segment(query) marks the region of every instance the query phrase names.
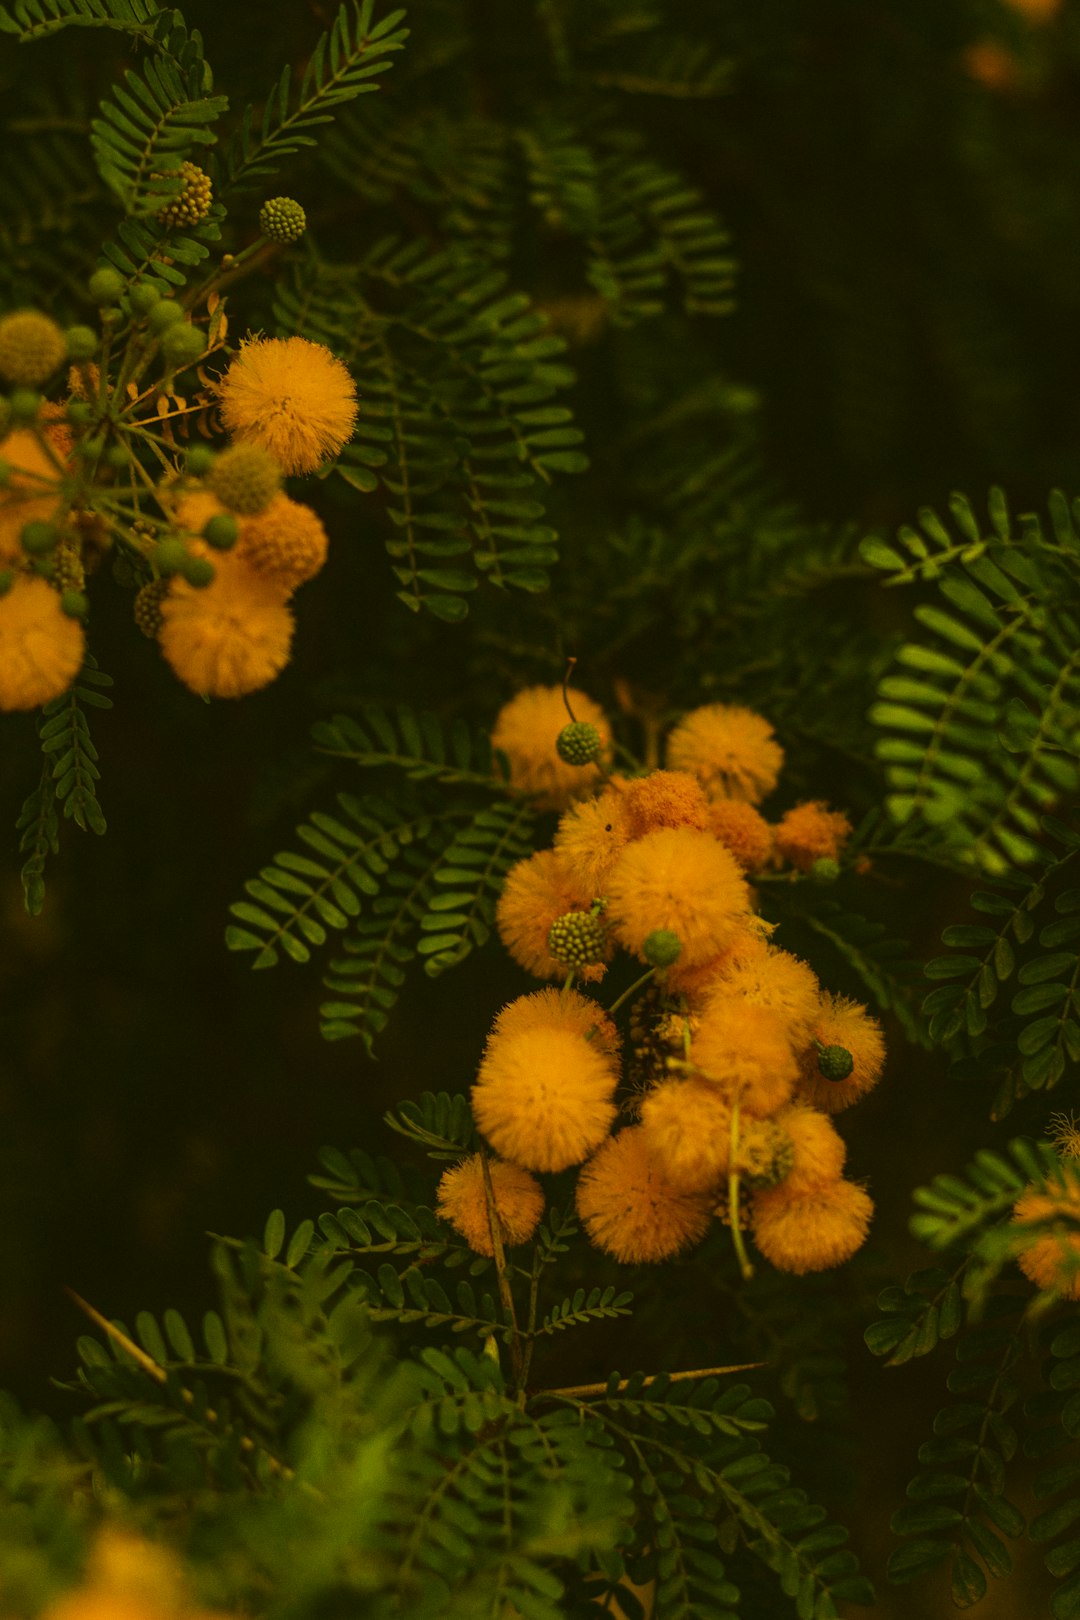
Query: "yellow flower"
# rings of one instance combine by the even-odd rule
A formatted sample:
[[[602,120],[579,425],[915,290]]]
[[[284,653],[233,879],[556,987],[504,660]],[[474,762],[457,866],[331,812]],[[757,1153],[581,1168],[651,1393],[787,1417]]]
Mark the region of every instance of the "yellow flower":
[[[776,854],[805,873],[820,859],[836,859],[852,832],[852,825],[842,813],[831,811],[822,801],[810,801],[795,806],[784,815],[774,831]]]
[[[786,1180],[776,1187],[755,1193],[750,1201],[753,1238],[762,1255],[778,1270],[798,1274],[829,1269],[848,1261],[866,1240],[874,1206],[866,1192],[854,1183],[838,1180],[800,1194],[792,1194]]]
[[[312,472],[341,450],[353,432],[357,414],[355,387],[347,368],[326,347],[298,336],[285,339],[250,339],[244,342],[219,386],[222,418],[228,432],[238,441],[258,444],[272,454],[287,475]]]
[[[664,1080],[647,1092],[641,1107],[641,1127],[646,1145],[672,1186],[686,1192],[703,1192],[712,1188],[727,1173],[730,1161],[731,1109],[729,1100],[717,1087],[695,1079]]]
[[[639,957],[647,936],[659,929],[676,933],[681,945],[680,963],[690,966],[710,960],[735,939],[748,913],[749,899],[746,883],[732,855],[706,833],[688,827],[656,831],[626,846],[618,859],[609,879],[605,917],[619,942]]]
[[[578,1176],[576,1207],[592,1243],[624,1264],[657,1263],[673,1256],[703,1237],[710,1223],[711,1201],[707,1195],[683,1192],[672,1185],[652,1152],[642,1126],[628,1127],[604,1143]]]
[[[222,503],[209,490],[197,489],[186,495],[179,502],[175,511],[175,521],[178,528],[195,536],[199,536],[210,518],[224,514],[226,510]],[[209,549],[189,545],[189,549],[200,555],[213,556]]]
[[[719,799],[710,805],[709,828],[715,838],[729,850],[743,870],[751,873],[758,871],[766,865],[773,852],[773,831],[758,810],[747,801],[735,799]]]
[[[7,484],[0,491],[0,567],[23,559],[21,530],[30,521],[49,521],[54,520],[59,502],[59,484],[62,474],[33,432],[21,429],[12,432],[0,442],[0,458],[11,470]]]
[[[594,766],[573,766],[562,761],[555,750],[557,737],[569,720],[561,687],[534,686],[518,692],[497,714],[491,734],[492,745],[506,754],[510,769],[510,784],[516,791],[533,797],[540,809],[558,810],[594,792],[599,778]],[[610,732],[602,711],[588,696],[573,689],[567,694],[578,721],[593,723],[602,737],[602,760],[609,748]]]
[[[881,1025],[862,1005],[851,999],[822,991],[817,1012],[810,1026],[810,1044],[801,1052],[799,1094],[802,1099],[829,1113],[836,1113],[856,1102],[877,1084],[884,1066],[885,1044]],[[817,1042],[821,1047],[840,1046],[851,1054],[853,1066],[847,1079],[832,1082],[819,1071]]]
[[[177,1609],[123,1593],[118,1594],[108,1588],[96,1588],[90,1587],[68,1592],[40,1612],[39,1620],[177,1620]],[[185,1620],[200,1620],[189,1613]]]
[[[571,911],[588,909],[588,902],[574,883],[567,865],[556,851],[541,850],[514,865],[507,874],[496,908],[496,925],[501,940],[511,956],[527,972],[539,978],[565,978],[568,970],[552,956],[548,948],[548,934],[556,919]],[[591,982],[603,977],[604,965],[596,964],[581,970],[580,977]]]
[[[1061,8],[1062,0],[1004,0],[1008,6],[1031,22],[1037,24],[1050,21],[1056,16]]]
[[[846,1145],[828,1118],[818,1110],[803,1103],[795,1103],[776,1114],[775,1122],[789,1137],[793,1153],[792,1167],[783,1181],[789,1195],[799,1196],[840,1179],[846,1157]]]
[[[711,996],[693,1028],[690,1057],[709,1082],[721,1090],[728,1101],[738,1100],[747,1113],[761,1118],[772,1113],[790,1099],[799,1069],[787,1032],[786,1022],[776,1010],[750,1001],[738,995],[719,992]]]
[[[307,505],[294,501],[283,493],[277,493],[263,510],[240,521],[236,554],[269,582],[290,594],[300,585],[315,577],[325,563],[328,547],[326,530],[317,514]]]
[[[209,585],[198,589],[178,578],[161,604],[163,623],[159,638],[165,656],[176,675],[197,695],[239,697],[265,686],[285,667],[290,654],[293,620],[281,589],[270,584],[232,554],[214,555],[215,578]]]
[[[474,1251],[490,1257],[494,1252],[480,1155],[476,1154],[445,1170],[440,1180],[437,1194],[436,1213],[454,1227]],[[544,1196],[541,1186],[529,1172],[505,1161],[489,1160],[493,1199],[504,1245],[510,1247],[528,1242],[540,1221],[544,1208]]]
[[[105,1588],[114,1593],[178,1609],[184,1601],[184,1577],[179,1561],[171,1549],[148,1541],[141,1536],[110,1525],[99,1532],[87,1569],[87,1578],[91,1586]]]
[[[629,781],[621,792],[628,832],[632,840],[663,828],[689,827],[704,831],[709,821],[709,804],[696,778],[685,772],[658,770],[647,776]]]
[[[595,1043],[600,1050],[617,1061],[620,1048],[620,1037],[616,1026],[601,1006],[589,997],[575,990],[558,990],[550,988],[520,996],[502,1008],[493,1024],[492,1037],[536,1029],[561,1029],[578,1035]]]
[[[1016,1255],[1017,1263],[1026,1276],[1042,1290],[1057,1290],[1067,1299],[1080,1300],[1080,1184],[1070,1177],[1064,1189],[1055,1187],[1043,1194],[1030,1185],[1014,1205],[1013,1220],[1020,1223],[1042,1221],[1060,1215],[1062,1230],[1038,1238]]]
[[[614,864],[629,838],[621,791],[609,789],[566,810],[561,816],[554,840],[554,848],[582,894],[590,900],[603,896]]]
[[[701,1014],[703,1022],[708,1018],[713,1002],[720,999],[738,998],[749,1004],[778,1014],[783,1021],[791,1045],[797,1051],[806,1046],[820,1003],[820,986],[812,969],[804,962],[787,952],[768,945],[764,952],[744,961],[725,975],[706,996]]]
[[[685,996],[691,1010],[698,1008],[712,991],[740,966],[765,956],[769,950],[767,932],[769,926],[752,913],[746,917],[731,943],[715,956],[696,966],[688,967],[681,961],[668,970],[667,987],[670,994]]]
[[[1080,1157],[1080,1123],[1075,1112],[1058,1112],[1051,1115],[1046,1133],[1056,1147],[1061,1157],[1071,1159]]]
[[[713,703],[690,712],[673,730],[667,739],[666,762],[669,769],[690,771],[699,778],[710,797],[742,799],[757,805],[775,786],[785,758],[768,722],[746,708]]]
[[[20,575],[0,599],[0,711],[33,709],[62,694],[71,684],[82,665],[85,649],[85,635],[78,621],[62,613],[59,596],[40,576]]]
[[[66,357],[67,347],[63,332],[52,318],[37,311],[28,309],[13,312],[0,319],[0,374],[11,383],[34,388],[44,382]]]
[[[473,1112],[479,1129],[500,1155],[533,1171],[559,1171],[584,1159],[606,1136],[617,1113],[612,1099],[619,1079],[616,1063],[595,1038],[591,1042],[570,1028],[550,1026],[515,1029],[504,1025],[491,1033],[472,1093]]]
[[[960,55],[961,63],[970,77],[991,91],[1005,91],[1015,89],[1020,81],[1020,60],[1014,53],[994,39],[982,39],[964,48]]]

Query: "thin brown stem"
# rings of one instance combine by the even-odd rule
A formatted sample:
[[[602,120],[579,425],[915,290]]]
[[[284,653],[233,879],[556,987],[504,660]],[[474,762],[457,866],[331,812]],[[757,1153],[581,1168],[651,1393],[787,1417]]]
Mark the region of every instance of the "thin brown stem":
[[[519,1387],[522,1375],[523,1353],[521,1340],[508,1273],[501,1224],[496,1207],[488,1157],[485,1148],[481,1145],[479,1152],[486,1199],[489,1229],[491,1234],[500,1300],[511,1331],[510,1348],[511,1366],[516,1386]]]
[[[718,1377],[766,1367],[770,1363],[760,1362],[688,1370],[672,1373],[656,1373],[645,1378],[640,1387],[645,1388],[664,1377],[671,1383],[711,1377]],[[533,1396],[533,1400],[545,1397],[579,1399],[602,1397],[608,1394],[608,1383],[604,1382],[537,1391]],[[622,1379],[616,1387],[616,1393],[624,1392],[634,1380]]]

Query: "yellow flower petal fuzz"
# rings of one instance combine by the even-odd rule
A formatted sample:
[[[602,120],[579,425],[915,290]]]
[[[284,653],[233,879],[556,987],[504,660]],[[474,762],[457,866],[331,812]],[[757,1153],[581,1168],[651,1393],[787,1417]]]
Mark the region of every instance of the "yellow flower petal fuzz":
[[[729,1101],[738,1100],[747,1113],[761,1118],[772,1113],[791,1098],[799,1068],[787,1032],[786,1021],[776,1010],[756,1004],[738,995],[716,994],[711,997],[693,1029],[690,1058],[709,1083],[719,1089]]]
[[[804,1103],[797,1102],[775,1114],[775,1122],[790,1138],[795,1160],[783,1184],[790,1196],[799,1196],[825,1184],[836,1182],[841,1178],[846,1157],[846,1145],[827,1116]]]
[[[730,1162],[731,1107],[728,1099],[717,1087],[695,1079],[672,1079],[662,1081],[647,1093],[641,1107],[641,1126],[646,1144],[672,1186],[687,1192],[708,1192],[726,1175]]]
[[[685,772],[658,770],[647,776],[629,781],[623,790],[622,797],[628,831],[632,840],[663,828],[690,827],[704,831],[709,824],[709,806],[703,790],[695,777]]]
[[[667,769],[689,771],[701,781],[709,797],[740,799],[758,805],[776,785],[785,758],[768,721],[747,708],[714,703],[697,709],[686,715],[671,732],[667,740],[666,759]]]
[[[848,1261],[865,1241],[875,1206],[866,1192],[854,1183],[839,1180],[798,1195],[792,1195],[786,1183],[754,1194],[750,1203],[753,1239],[764,1258],[778,1270],[799,1275],[830,1269]]]
[[[491,1033],[472,1093],[473,1115],[481,1131],[499,1155],[532,1171],[555,1172],[584,1160],[606,1136],[617,1113],[612,1099],[618,1082],[617,1066],[595,1040],[590,1042],[571,1029],[545,1026],[515,1030],[504,1027]]]
[[[328,550],[328,537],[322,521],[310,507],[278,492],[261,512],[241,519],[236,552],[251,568],[290,595],[302,584],[314,578],[325,564]]]
[[[491,1257],[494,1252],[480,1154],[475,1154],[446,1170],[439,1181],[435,1213],[455,1228],[474,1252]],[[502,1160],[489,1160],[489,1167],[495,1212],[500,1223],[503,1245],[512,1247],[528,1242],[542,1218],[545,1202],[542,1187],[528,1171]]]
[[[732,799],[721,799],[711,802],[709,817],[709,829],[715,838],[730,851],[742,869],[749,873],[760,871],[769,861],[773,853],[773,833],[765,819],[755,807],[744,800]]]
[[[227,431],[235,440],[258,444],[274,457],[287,475],[310,473],[341,450],[352,434],[357,414],[356,390],[347,367],[324,346],[301,337],[282,339],[246,339],[219,385],[222,418]]]
[[[553,1028],[569,1031],[595,1043],[599,1049],[613,1059],[618,1060],[621,1042],[618,1029],[602,1007],[590,997],[575,990],[558,990],[550,988],[520,996],[502,1008],[494,1021],[492,1037],[540,1028]]]
[[[810,966],[789,953],[768,945],[764,952],[732,968],[706,997],[702,1009],[703,1021],[708,1015],[713,998],[738,997],[750,1004],[777,1013],[784,1020],[789,1040],[797,1052],[807,1044],[820,1003],[820,985]]]
[[[268,583],[238,558],[227,554],[214,555],[215,578],[207,587],[195,588],[178,578],[161,604],[163,622],[159,638],[166,659],[180,680],[199,696],[239,697],[265,686],[287,665],[294,621],[280,589]]]
[[[802,1099],[829,1113],[837,1113],[850,1106],[875,1087],[882,1074],[886,1052],[882,1026],[861,1003],[823,991],[810,1031],[811,1041],[800,1058],[799,1094]],[[815,1041],[825,1047],[838,1045],[850,1052],[853,1060],[852,1072],[844,1081],[829,1081],[818,1069],[818,1049]]]
[[[87,1580],[92,1587],[105,1588],[114,1593],[174,1608],[180,1608],[184,1599],[184,1577],[180,1563],[171,1549],[148,1541],[141,1536],[111,1525],[99,1531],[87,1568]]]
[[[550,954],[547,943],[549,931],[557,918],[571,911],[588,910],[588,904],[572,880],[569,869],[559,853],[551,850],[541,850],[514,865],[507,874],[496,908],[496,924],[500,939],[511,956],[524,970],[538,978],[565,979],[568,969]],[[580,977],[588,981],[602,979],[605,969],[602,963],[582,969]]]
[[[62,1596],[41,1612],[39,1620],[176,1620],[177,1612],[175,1608],[122,1593],[118,1594],[106,1587],[75,1590]],[[200,1620],[199,1616],[189,1615],[187,1620]]]
[[[629,839],[621,792],[608,790],[569,808],[561,816],[554,840],[554,849],[560,856],[579,890],[591,900],[605,895],[609,877],[616,861]]]
[[[50,316],[32,309],[21,309],[0,318],[0,375],[10,383],[26,387],[38,387],[57,369],[66,357],[67,347],[63,333],[57,323]]]
[[[774,842],[777,855],[805,873],[820,859],[836,859],[853,831],[849,820],[842,813],[831,811],[823,801],[809,801],[798,805],[786,813],[774,830]]]
[[[619,942],[640,958],[645,940],[655,930],[670,930],[678,936],[682,949],[679,961],[688,967],[707,961],[733,942],[748,914],[749,898],[746,883],[733,857],[707,833],[690,828],[658,830],[626,846],[612,870],[608,886],[606,918]]]
[[[1056,1112],[1050,1116],[1046,1134],[1053,1143],[1061,1157],[1071,1159],[1080,1158],[1080,1121],[1075,1112]]]
[[[1048,1234],[1039,1238],[1017,1254],[1017,1263],[1027,1278],[1043,1290],[1055,1289],[1068,1299],[1080,1299],[1080,1225],[1080,1187],[1070,1179],[1064,1189],[1055,1188],[1049,1193],[1040,1193],[1031,1185],[1013,1206],[1013,1221],[1024,1223],[1060,1216],[1063,1230],[1057,1234]]]
[[[751,915],[746,918],[732,941],[724,950],[700,965],[688,967],[680,961],[668,970],[667,983],[669,994],[686,996],[691,1011],[697,1009],[712,991],[716,988],[739,967],[765,956],[769,948],[767,936],[760,919]]]
[[[1015,12],[1021,15],[1034,25],[1051,21],[1061,9],[1062,0],[1005,0],[1006,4]]]
[[[654,1263],[668,1259],[702,1239],[710,1223],[711,1201],[707,1195],[688,1193],[673,1187],[650,1149],[642,1126],[624,1128],[618,1135],[607,1140],[583,1169],[577,1181],[576,1206],[592,1244],[626,1264]]]
[[[7,484],[0,491],[0,567],[25,559],[21,544],[21,530],[30,521],[49,521],[54,518],[59,501],[59,483],[63,475],[33,432],[21,429],[12,432],[0,442],[0,461],[7,463],[11,471]]]
[[[556,740],[569,719],[561,686],[533,686],[520,691],[499,710],[491,734],[492,745],[506,754],[510,768],[510,784],[516,791],[534,798],[540,809],[561,810],[575,800],[589,796],[595,791],[599,778],[594,766],[576,766],[563,763],[556,751]],[[572,689],[567,695],[578,721],[595,724],[602,738],[603,758],[609,747],[610,731],[601,708],[584,694]]]
[[[23,575],[16,578],[7,593],[0,598],[0,711],[30,710],[66,692],[81,668],[85,652],[85,636],[80,622],[63,614],[58,594],[39,576]]]

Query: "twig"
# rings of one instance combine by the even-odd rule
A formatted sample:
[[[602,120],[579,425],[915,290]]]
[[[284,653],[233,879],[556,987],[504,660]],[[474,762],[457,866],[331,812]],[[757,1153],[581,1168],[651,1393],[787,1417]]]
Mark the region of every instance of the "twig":
[[[769,1366],[767,1361],[726,1366],[688,1370],[672,1373],[658,1373],[650,1375],[643,1380],[641,1387],[645,1388],[662,1378],[672,1382],[723,1376]],[[609,1387],[607,1382],[536,1391],[533,1399],[544,1397],[577,1398],[602,1397],[608,1394]],[[616,1393],[625,1391],[634,1380],[624,1378],[616,1385]]]

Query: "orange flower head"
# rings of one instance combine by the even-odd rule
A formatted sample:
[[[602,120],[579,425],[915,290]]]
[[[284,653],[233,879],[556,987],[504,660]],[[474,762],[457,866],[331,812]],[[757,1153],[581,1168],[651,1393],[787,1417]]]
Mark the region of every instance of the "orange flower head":
[[[738,968],[747,963],[764,957],[768,951],[767,924],[751,913],[745,919],[732,941],[724,950],[700,965],[688,967],[680,960],[668,971],[667,986],[670,994],[685,996],[692,1011],[700,1007],[709,994]]]
[[[181,1608],[184,1598],[184,1577],[179,1561],[169,1548],[148,1541],[141,1536],[115,1527],[106,1527],[99,1532],[87,1568],[87,1580],[92,1587],[154,1604],[159,1608]]]
[[[311,508],[278,492],[260,513],[242,518],[236,552],[251,568],[282,591],[290,594],[300,585],[315,577],[324,565],[328,549],[328,538],[321,520]]]
[[[1061,9],[1062,0],[1005,0],[1006,5],[1033,24],[1041,24],[1051,21]]]
[[[754,1242],[766,1260],[778,1270],[799,1275],[833,1268],[849,1260],[865,1241],[873,1213],[873,1203],[865,1191],[854,1183],[838,1180],[794,1196],[786,1183],[754,1194],[751,1201],[751,1217]]]
[[[548,947],[549,932],[555,921],[569,912],[587,910],[588,906],[571,875],[569,867],[557,851],[541,850],[514,865],[507,874],[496,908],[496,924],[500,939],[511,956],[525,971],[539,978],[553,979],[566,978],[567,969],[551,953]],[[600,980],[606,970],[601,963],[583,968],[580,977],[590,981]]]
[[[743,870],[749,873],[760,871],[769,861],[773,852],[773,832],[759,811],[747,801],[735,799],[718,799],[710,804],[709,829],[715,838],[729,850]]]
[[[820,1003],[820,985],[809,965],[787,952],[769,945],[764,953],[740,964],[727,974],[706,997],[702,1011],[702,1018],[707,1018],[713,999],[735,997],[750,1004],[777,1013],[783,1021],[791,1044],[797,1052],[807,1043]]]
[[[161,604],[163,623],[159,637],[165,657],[180,680],[199,696],[239,697],[265,686],[287,665],[294,624],[281,590],[254,572],[243,560],[227,553],[214,556],[215,579],[206,587],[197,588],[178,578]]]
[[[175,522],[178,529],[193,537],[199,537],[210,519],[225,513],[225,507],[208,489],[194,489],[178,502],[175,512]],[[203,556],[210,555],[210,550],[200,539],[186,541],[188,548],[193,554]]]
[[[492,745],[507,756],[512,789],[534,798],[539,809],[561,810],[575,800],[592,795],[599,779],[595,767],[566,764],[556,752],[556,740],[569,719],[560,686],[534,686],[518,692],[497,714],[491,735]],[[610,731],[602,711],[586,694],[572,690],[567,694],[578,720],[594,724],[601,735],[604,759],[609,749]]]
[[[619,1031],[602,1006],[591,998],[575,990],[560,990],[549,988],[521,996],[504,1006],[495,1019],[492,1036],[501,1036],[539,1028],[552,1028],[568,1031],[594,1043],[600,1051],[617,1061],[621,1045]]]
[[[671,1185],[682,1191],[694,1193],[709,1191],[726,1175],[730,1162],[731,1111],[729,1100],[718,1088],[695,1079],[667,1079],[654,1086],[643,1099],[640,1116],[645,1143]]]
[[[444,1171],[438,1186],[436,1213],[455,1228],[474,1252],[491,1257],[494,1253],[480,1154],[475,1154]],[[489,1160],[494,1205],[504,1246],[513,1247],[529,1242],[545,1210],[542,1187],[528,1171],[501,1160]]]
[[[669,769],[692,772],[702,783],[710,798],[733,798],[757,804],[775,787],[785,758],[768,722],[747,708],[714,703],[697,709],[686,715],[671,732],[667,741],[666,762]]]
[[[247,339],[218,386],[222,418],[227,431],[236,441],[256,444],[270,452],[287,475],[311,473],[341,450],[352,434],[357,416],[356,391],[347,367],[324,346],[301,337],[282,339]]]
[[[652,832],[624,848],[610,875],[606,916],[618,941],[644,961],[643,948],[648,936],[656,931],[671,931],[681,943],[680,963],[690,967],[714,957],[735,939],[748,914],[749,898],[746,883],[733,857],[708,834],[688,827]]]
[[[472,1093],[473,1114],[480,1130],[500,1155],[533,1171],[557,1172],[586,1158],[608,1134],[616,1113],[613,1097],[619,1079],[616,1063],[596,1040],[589,1041],[570,1029],[541,1025],[530,1029],[495,1029],[490,1036]]]
[[[647,776],[630,780],[623,790],[622,796],[629,836],[633,840],[664,828],[689,827],[704,831],[709,824],[709,805],[701,786],[695,777],[685,772],[658,770]]]
[[[710,1222],[711,1202],[708,1196],[681,1191],[671,1184],[651,1150],[642,1126],[630,1127],[605,1141],[578,1176],[576,1207],[592,1243],[624,1264],[656,1263],[672,1257],[703,1238]]]
[[[810,1193],[820,1186],[836,1182],[841,1178],[846,1157],[846,1145],[826,1115],[804,1103],[797,1102],[779,1111],[774,1121],[788,1136],[792,1144],[793,1164],[783,1184],[793,1198]]]
[[[0,491],[0,568],[24,559],[20,531],[31,521],[52,521],[55,517],[59,500],[59,486],[62,474],[32,431],[19,429],[10,433],[0,443],[0,459],[11,469],[8,481]]]
[[[810,1030],[811,1040],[801,1055],[799,1093],[802,1099],[829,1113],[836,1113],[856,1102],[877,1084],[884,1066],[885,1044],[881,1025],[862,1005],[851,999],[823,992]],[[846,1078],[839,1081],[827,1079],[818,1066],[819,1048],[841,1047],[851,1054],[853,1068]]]
[[[713,995],[693,1026],[691,1060],[708,1082],[722,1092],[728,1103],[737,1099],[746,1113],[760,1118],[771,1114],[791,1098],[799,1068],[787,1033],[786,1023],[775,1009],[720,992]]]
[[[821,801],[809,801],[795,806],[784,815],[774,831],[775,850],[780,857],[803,872],[808,872],[819,859],[836,860],[852,832],[852,825],[842,813],[832,811]]]
[[[1018,1224],[1061,1217],[1061,1230],[1038,1238],[1016,1255],[1017,1263],[1024,1274],[1042,1290],[1055,1290],[1068,1299],[1080,1299],[1080,1184],[1069,1176],[1064,1190],[1055,1186],[1045,1194],[1030,1186],[1014,1205],[1013,1218]]]
[[[991,91],[1009,91],[1015,89],[1020,81],[1020,62],[1016,54],[996,40],[984,38],[969,45],[961,53],[960,60],[969,77]]]
[[[177,1609],[163,1605],[159,1602],[149,1601],[124,1593],[119,1594],[106,1587],[78,1588],[63,1595],[40,1612],[39,1620],[176,1620]],[[189,1620],[201,1620],[192,1615]]]
[[[621,791],[608,789],[596,797],[573,805],[562,814],[554,840],[554,848],[573,878],[574,886],[591,900],[605,895],[609,877],[616,861],[629,839]]]
[[[59,595],[38,575],[19,575],[0,599],[0,711],[33,709],[66,692],[81,668],[85,652],[85,638],[81,623],[63,613]]]

